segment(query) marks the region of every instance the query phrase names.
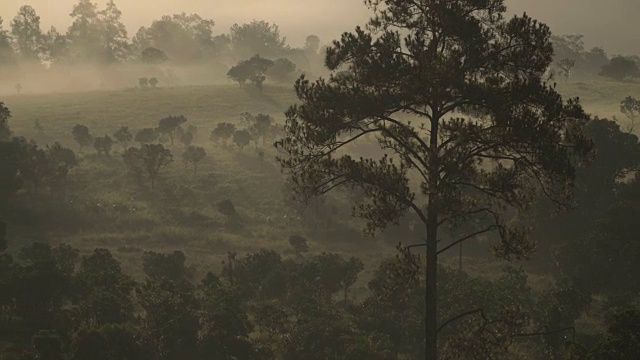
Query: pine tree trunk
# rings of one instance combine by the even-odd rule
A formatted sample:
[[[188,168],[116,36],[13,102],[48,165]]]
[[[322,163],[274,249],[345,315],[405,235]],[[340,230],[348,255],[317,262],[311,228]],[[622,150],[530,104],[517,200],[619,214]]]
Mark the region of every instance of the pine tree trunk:
[[[426,266],[425,321],[425,360],[437,360],[438,356],[437,347],[437,244],[438,222],[438,185],[439,173],[438,150],[438,131],[440,115],[433,113],[431,122],[429,168],[428,170],[429,194],[427,213]]]

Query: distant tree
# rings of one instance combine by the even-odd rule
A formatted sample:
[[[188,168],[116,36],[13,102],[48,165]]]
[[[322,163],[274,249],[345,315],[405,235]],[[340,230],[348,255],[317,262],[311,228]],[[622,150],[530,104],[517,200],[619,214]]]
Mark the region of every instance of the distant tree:
[[[226,146],[228,139],[231,138],[236,131],[235,125],[231,123],[219,123],[216,128],[212,131],[210,136],[210,140],[217,143],[222,142],[223,145]]]
[[[156,88],[159,82],[159,80],[157,78],[153,77],[149,79],[149,84],[152,88]]]
[[[314,35],[310,35],[306,37],[304,48],[306,52],[315,55],[317,55],[320,47],[320,39],[318,36]]]
[[[183,157],[184,161],[193,165],[194,169],[194,173],[197,174],[197,168],[199,163],[206,155],[204,148],[195,146],[189,146],[185,152],[184,151]]]
[[[262,85],[266,78],[265,74],[270,67],[274,65],[273,61],[260,57],[260,55],[256,55],[249,59],[241,61],[235,66],[228,71],[227,76],[233,80],[238,82],[241,86],[246,82],[249,81],[261,90],[262,89]]]
[[[112,139],[107,135],[102,136],[104,137],[96,137],[94,140],[94,147],[99,155],[103,155],[104,156],[109,157],[114,143]]]
[[[169,164],[173,161],[173,156],[170,150],[166,149],[163,145],[157,144],[145,144],[138,148],[130,148],[123,154],[123,159],[129,170],[130,174],[140,181],[146,176],[150,181],[152,190],[155,190],[155,183],[159,175],[161,169]]]
[[[53,65],[57,64],[69,58],[70,46],[70,42],[68,38],[64,35],[59,33],[56,28],[52,26],[48,32],[44,36],[44,43],[43,56],[44,60],[49,61]]]
[[[49,178],[51,174],[51,164],[46,152],[40,148],[33,142],[24,145],[22,150],[23,152],[20,157],[18,167],[21,178],[27,183],[31,183],[34,194],[38,194],[41,187]]]
[[[185,130],[179,129],[183,131],[179,131],[179,139],[182,144],[187,147],[188,147],[192,144],[194,137],[194,135],[190,132]]]
[[[263,21],[254,21],[250,23],[241,25],[235,24],[230,28],[230,39],[232,50],[238,58],[245,58],[254,54],[260,54],[267,57],[274,57],[281,56],[287,49],[285,37],[281,37],[278,25]]]
[[[264,146],[266,138],[269,134],[274,120],[270,115],[259,113],[261,114],[255,115],[250,113],[246,112],[241,114],[241,120],[245,125],[248,129],[257,148],[259,138],[262,138]]]
[[[232,217],[236,214],[236,210],[234,205],[233,204],[230,199],[226,199],[217,203],[217,208],[220,213],[228,217]]]
[[[11,31],[18,53],[23,61],[28,61],[39,62],[44,43],[44,35],[40,27],[40,17],[32,7],[28,5],[24,5],[18,10],[18,14],[11,22]]]
[[[2,252],[6,250],[8,246],[7,235],[7,224],[4,220],[0,219],[0,252]]]
[[[142,145],[142,159],[146,173],[151,181],[151,185],[152,191],[155,187],[155,183],[161,169],[173,161],[173,156],[170,150],[159,144]]]
[[[10,195],[21,189],[23,185],[23,180],[20,176],[19,165],[20,161],[26,141],[24,139],[16,138],[10,139],[0,139],[0,206],[4,206],[6,203]]]
[[[72,60],[79,62],[83,62],[87,61],[101,63],[106,63],[110,61],[109,54],[105,43],[104,32],[104,27],[99,15],[97,5],[88,0],[80,0],[74,6],[71,15],[73,21],[65,36],[68,41],[69,54]]]
[[[104,10],[98,12],[98,17],[102,26],[104,46],[107,52],[106,56],[108,61],[113,62],[130,59],[131,49],[126,28],[122,20],[122,13],[117,7],[114,0],[109,0]]]
[[[565,77],[565,81],[568,81],[569,78],[571,73],[571,69],[575,66],[575,60],[564,58],[558,62],[558,67],[560,70],[561,74]]]
[[[279,58],[274,61],[273,66],[269,67],[266,73],[266,75],[278,81],[288,81],[296,71],[296,65],[288,59],[284,58]]]
[[[233,140],[234,142],[240,149],[241,150],[250,143],[253,139],[249,131],[244,129],[242,130],[237,130],[233,135]]]
[[[126,150],[128,148],[128,144],[133,140],[133,136],[129,130],[129,128],[125,126],[121,126],[113,135],[114,139],[123,147],[123,150]]]
[[[62,197],[66,198],[67,189],[68,175],[71,170],[79,165],[79,160],[75,153],[70,149],[62,147],[59,143],[55,142],[51,147],[47,146],[47,154],[51,169],[51,173],[52,191],[57,188],[61,189]]]
[[[298,235],[292,235],[289,239],[289,243],[292,247],[294,250],[296,254],[300,254],[308,252],[308,246],[306,238],[303,237]]]
[[[17,94],[21,94],[21,92],[23,88],[21,84],[19,83],[18,82],[15,86],[15,87]]]
[[[157,129],[161,135],[169,137],[170,141],[171,141],[171,145],[174,145],[174,135],[178,128],[183,124],[187,122],[187,118],[181,115],[179,116],[169,116],[164,118],[159,121]]]
[[[3,29],[3,20],[0,16],[0,66],[15,65],[16,61],[16,56],[12,44],[12,40],[9,32]]]
[[[170,16],[162,16],[161,19],[153,21],[150,27],[140,29],[134,39],[134,44],[140,52],[149,47],[159,49],[164,52],[168,58],[175,62],[184,63],[189,63],[195,61],[199,61],[211,56],[215,50],[213,35],[214,20],[204,19],[196,14],[191,14],[181,13]]]
[[[139,87],[144,89],[148,88],[149,83],[149,79],[145,77],[138,79]]]
[[[154,142],[157,141],[158,137],[158,133],[155,129],[151,128],[144,128],[137,132],[134,140],[139,143],[140,143],[141,147],[145,144],[149,144]]]
[[[11,133],[8,122],[11,117],[11,112],[8,107],[6,107],[4,103],[0,101],[0,141],[5,141],[10,139],[12,133]]]
[[[159,49],[152,47],[147,47],[142,51],[141,55],[141,59],[143,63],[150,64],[160,64],[168,61],[169,59],[165,52]]]
[[[93,138],[91,135],[87,126],[78,124],[72,130],[72,134],[74,139],[80,146],[80,153],[86,147],[93,144]]]
[[[628,96],[621,102],[620,106],[620,110],[631,122],[630,131],[633,131],[635,121],[640,115],[640,100],[636,100],[634,97]]]
[[[622,81],[628,78],[634,78],[640,76],[638,65],[635,61],[626,58],[622,56],[616,56],[610,60],[609,64],[603,66],[601,71],[599,75],[605,77],[618,81]]]

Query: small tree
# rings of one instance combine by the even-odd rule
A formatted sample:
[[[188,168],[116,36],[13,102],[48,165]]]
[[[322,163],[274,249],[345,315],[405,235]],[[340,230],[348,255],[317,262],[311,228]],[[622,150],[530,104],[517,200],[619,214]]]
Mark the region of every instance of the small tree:
[[[284,58],[279,58],[274,61],[273,65],[268,70],[266,74],[274,80],[282,82],[291,80],[292,77],[296,70],[296,66],[293,62],[288,59]]]
[[[44,130],[44,128],[41,123],[39,119],[36,119],[34,122],[34,127],[33,127],[37,132],[42,133]]]
[[[87,126],[77,124],[72,130],[72,134],[74,139],[80,146],[80,153],[86,147],[93,144],[93,138],[91,135]]]
[[[123,150],[126,150],[128,148],[128,144],[133,140],[133,136],[129,130],[129,128],[125,126],[124,126],[120,128],[113,134],[114,139],[123,147]]]
[[[165,62],[169,60],[169,59],[165,52],[159,49],[153,47],[149,47],[144,49],[141,53],[141,59],[143,63],[150,64],[160,64]]]
[[[210,140],[217,143],[222,142],[223,146],[226,146],[228,139],[232,137],[236,131],[235,125],[231,123],[219,123],[214,130],[213,129],[210,136]]]
[[[183,124],[187,122],[187,118],[181,115],[179,116],[169,116],[159,120],[157,131],[164,136],[168,136],[171,142],[171,145],[174,145],[174,135],[177,129]]]
[[[192,144],[194,137],[192,133],[188,131],[184,131],[184,130],[180,132],[179,138],[180,142],[185,146],[188,147]]]
[[[570,59],[566,58],[564,58],[558,62],[558,67],[560,70],[561,75],[565,76],[565,81],[568,81],[570,74],[571,69],[575,66],[575,60]]]
[[[156,88],[159,82],[159,80],[157,78],[153,77],[149,79],[149,84],[152,88]]]
[[[135,137],[135,141],[139,143],[140,143],[141,148],[143,144],[149,144],[154,142],[157,141],[158,137],[158,133],[155,129],[151,128],[144,128],[146,129],[142,129],[136,133]]]
[[[62,147],[59,143],[55,142],[51,147],[47,147],[47,155],[49,160],[51,173],[52,191],[53,193],[54,188],[59,187],[62,189],[62,197],[66,199],[68,174],[71,170],[79,165],[79,160],[75,153],[70,149]]]
[[[113,146],[113,140],[107,135],[104,136],[95,138],[94,143],[94,147],[99,155],[103,155],[104,156],[109,157]]]
[[[234,205],[233,204],[228,198],[217,203],[217,208],[220,213],[228,217],[232,217],[236,214],[236,210]]]
[[[184,151],[183,157],[184,161],[193,165],[194,169],[194,174],[197,174],[197,168],[199,163],[206,155],[204,148],[195,146],[189,146],[185,152]]]
[[[598,75],[605,77],[618,81],[622,81],[628,78],[638,77],[640,75],[638,65],[635,61],[626,58],[622,56],[616,56],[610,60],[609,64],[603,66],[601,71]]]
[[[143,89],[149,88],[148,87],[149,83],[149,79],[145,77],[138,79],[139,83],[139,87]]]
[[[252,140],[252,137],[249,131],[242,129],[244,130],[239,130],[234,133],[233,136],[233,140],[234,142],[240,149],[242,151],[244,147],[248,145]]]
[[[628,96],[622,101],[620,107],[620,111],[632,122],[629,128],[629,132],[633,132],[635,121],[640,114],[640,100],[636,100],[634,97]]]
[[[23,86],[19,83],[18,82],[15,86],[15,87],[17,94],[21,94],[21,92],[23,88]]]
[[[173,161],[173,156],[170,150],[166,149],[162,144],[144,144],[140,149],[136,148],[130,148],[123,154],[123,159],[128,168],[131,175],[140,181],[145,175],[149,178],[151,185],[151,189],[155,190],[155,183],[159,175],[161,169],[169,164]]]
[[[300,255],[300,254],[308,252],[309,248],[308,249],[307,239],[301,236],[297,235],[292,235],[289,239],[289,243],[294,250],[296,254]]]
[[[242,60],[235,66],[231,68],[227,74],[228,77],[237,82],[242,86],[247,81],[251,82],[262,91],[262,83],[266,80],[265,74],[270,67],[274,65],[273,61],[263,58],[256,54],[255,56],[247,60]]]
[[[34,142],[26,143],[22,150],[22,154],[20,154],[18,165],[19,174],[24,181],[31,184],[33,189],[33,194],[38,194],[41,186],[51,175],[51,166],[46,152],[38,147]]]

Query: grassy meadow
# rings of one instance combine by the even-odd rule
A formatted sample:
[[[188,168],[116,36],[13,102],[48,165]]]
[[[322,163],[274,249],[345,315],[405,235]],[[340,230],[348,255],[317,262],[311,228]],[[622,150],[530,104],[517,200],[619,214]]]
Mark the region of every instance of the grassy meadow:
[[[156,126],[159,119],[171,115],[184,115],[199,130],[193,145],[205,147],[207,156],[200,165],[197,174],[182,161],[183,144],[170,145],[175,161],[165,169],[155,191],[142,191],[129,177],[119,156],[123,149],[116,143],[111,159],[98,158],[92,149],[85,149],[81,166],[71,171],[68,198],[64,204],[23,194],[23,200],[34,202],[26,214],[14,214],[23,221],[12,229],[12,247],[16,249],[28,241],[43,241],[69,244],[88,252],[97,247],[107,248],[117,255],[128,273],[140,275],[140,258],[145,250],[160,251],[182,250],[202,276],[208,270],[217,268],[228,252],[250,252],[265,248],[291,254],[288,237],[297,233],[308,238],[311,252],[316,253],[325,251],[358,256],[368,265],[376,264],[384,257],[394,254],[393,246],[399,242],[417,242],[384,234],[374,239],[363,236],[360,230],[362,223],[350,216],[351,210],[345,194],[333,194],[328,212],[332,214],[331,219],[319,219],[315,225],[305,224],[285,202],[285,179],[275,161],[276,152],[270,144],[264,145],[265,159],[261,163],[253,144],[241,151],[230,145],[226,148],[209,142],[209,133],[219,122],[239,123],[242,112],[271,114],[279,124],[284,121],[284,110],[297,100],[292,87],[267,85],[262,93],[235,85],[167,87],[144,91],[139,89],[7,96],[2,99],[12,112],[11,127],[16,134],[35,140],[43,146],[57,141],[78,152],[78,145],[72,140],[71,129],[76,124],[87,125],[94,136],[112,135],[120,126],[128,126],[134,134],[139,129]],[[570,97],[579,96],[587,112],[602,117],[616,116],[625,126],[627,121],[619,111],[619,103],[625,96],[640,96],[640,84],[605,82],[570,82],[557,84],[561,94]],[[240,224],[232,224],[217,211],[216,203],[225,199],[232,200],[240,216]],[[502,264],[487,260],[469,260],[464,262],[471,272],[497,272]],[[367,265],[354,293],[363,291],[374,268]],[[548,281],[534,276],[530,280],[544,286]],[[34,128],[36,119],[41,123],[42,131]]]

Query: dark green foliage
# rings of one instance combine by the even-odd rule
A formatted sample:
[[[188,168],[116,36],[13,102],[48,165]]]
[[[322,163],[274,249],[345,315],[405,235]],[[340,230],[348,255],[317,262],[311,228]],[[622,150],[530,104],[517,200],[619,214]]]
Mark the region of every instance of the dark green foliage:
[[[123,147],[123,150],[126,150],[128,148],[128,144],[133,140],[133,136],[129,130],[129,128],[125,126],[121,126],[113,135],[114,139]]]
[[[192,164],[194,168],[194,173],[197,173],[197,168],[199,163],[206,155],[206,151],[201,147],[193,146],[189,146],[183,154],[183,158],[185,162]]]
[[[618,81],[622,81],[629,78],[635,78],[640,76],[638,65],[634,60],[626,58],[622,56],[619,56],[612,58],[608,64],[603,66],[601,71],[598,75],[605,77]]]
[[[241,25],[235,24],[230,28],[230,43],[233,51],[238,58],[245,58],[257,54],[267,57],[272,57],[281,56],[287,50],[285,38],[280,36],[279,28],[276,24],[272,24],[268,22],[255,20],[250,23]]]
[[[248,81],[252,83],[260,90],[262,90],[262,85],[266,78],[265,75],[268,69],[274,65],[273,61],[263,58],[262,59],[258,53],[256,55],[247,60],[242,60],[228,71],[227,76],[231,79],[238,82],[241,86]]]
[[[50,147],[47,147],[47,155],[50,167],[51,187],[52,192],[56,189],[62,193],[63,197],[66,196],[68,175],[71,170],[79,165],[79,160],[75,153],[70,149],[62,147],[59,143],[56,143]]]
[[[558,62],[558,67],[561,73],[561,75],[565,77],[565,81],[569,81],[568,80],[571,74],[571,70],[575,65],[575,60],[564,58]]]
[[[231,201],[231,200],[226,199],[222,201],[221,201],[217,204],[217,208],[220,213],[226,216],[230,217],[235,215],[236,213],[235,207]]]
[[[241,130],[236,130],[233,135],[233,142],[239,147],[241,151],[254,139],[251,134],[248,130],[243,129]]]
[[[549,28],[525,15],[505,20],[504,1],[428,1],[424,4],[392,0],[367,2],[375,11],[368,30],[379,30],[375,35],[360,28],[345,34],[327,50],[326,64],[332,72],[347,68],[349,75],[311,82],[302,76],[295,85],[300,104],[291,106],[287,113],[286,138],[276,144],[283,154],[280,160],[284,170],[293,175],[300,198],[320,196],[340,185],[366,190],[366,202],[356,205],[355,214],[367,220],[370,233],[398,220],[408,209],[416,212],[427,230],[426,359],[436,360],[437,262],[439,254],[478,234],[496,233],[495,254],[506,259],[527,257],[535,247],[527,237],[527,225],[505,222],[504,208],[525,208],[539,189],[553,198],[557,204],[569,204],[574,173],[574,159],[586,157],[590,150],[590,142],[583,136],[581,127],[588,119],[576,98],[565,102],[554,88],[544,83],[542,79],[552,60],[553,50]],[[338,151],[346,144],[355,144],[368,134],[375,134],[380,147],[393,156],[354,158]],[[480,215],[488,221],[466,233],[460,225]],[[454,230],[452,241],[438,244],[439,235],[449,226]],[[401,115],[413,115],[411,122]]]
[[[173,161],[173,156],[170,150],[166,149],[163,145],[157,144],[146,144],[139,148],[129,148],[123,155],[123,159],[131,175],[139,181],[143,181],[143,177],[147,177],[150,181],[152,191],[155,187],[155,183],[159,175],[161,169],[169,164]]]
[[[249,113],[244,113],[240,115],[243,122],[244,122],[257,148],[259,138],[262,138],[263,145],[271,133],[272,128],[274,120],[270,115],[260,113],[256,115]]]
[[[630,130],[633,131],[635,119],[640,115],[640,101],[635,99],[634,97],[629,96],[620,102],[620,110],[631,122]]]
[[[286,82],[292,80],[294,74],[296,70],[296,66],[293,62],[288,59],[284,58],[279,58],[274,61],[273,65],[267,71],[266,75],[272,78],[277,81]]]
[[[101,360],[141,360],[146,358],[143,354],[143,350],[138,339],[139,335],[137,330],[129,326],[116,324],[110,324],[100,327],[95,327],[81,328],[78,332],[74,334],[71,346],[73,350],[70,360],[86,360],[90,359]]]
[[[210,136],[210,140],[217,143],[222,142],[223,145],[226,146],[228,139],[232,137],[236,131],[235,125],[231,123],[219,123],[214,130],[213,129]]]
[[[175,63],[187,63],[202,60],[215,54],[215,46],[213,34],[214,20],[204,19],[196,14],[183,13],[162,16],[162,18],[154,21],[151,26],[140,28],[133,40],[133,44],[141,53],[148,52],[151,56],[149,60],[153,59],[153,63],[164,58],[158,51],[149,52],[147,48],[154,48],[162,52]]]
[[[3,102],[0,102],[0,141],[6,141],[10,139],[11,133],[8,122],[11,117],[11,113],[9,109],[5,106]]]
[[[169,116],[159,120],[157,130],[162,136],[170,137],[169,138],[171,142],[171,145],[174,145],[174,135],[178,128],[182,125],[187,122],[187,118],[181,115],[179,116]]]
[[[158,137],[158,133],[155,129],[151,128],[146,128],[137,132],[135,136],[135,141],[139,143],[140,143],[141,146],[145,144],[149,144],[154,142],[157,141]]]
[[[149,83],[149,79],[145,77],[138,79],[138,83],[140,88],[144,89],[148,88]]]
[[[94,140],[94,148],[95,148],[98,155],[102,155],[108,157],[110,156],[112,148],[114,143],[112,139],[107,135],[106,135],[102,137],[96,137]]]
[[[586,359],[591,360],[631,360],[637,358],[640,351],[640,313],[636,310],[630,310],[613,315],[611,318],[607,319],[609,323],[606,337],[592,350]]]
[[[141,54],[141,59],[143,63],[150,64],[160,64],[165,62],[169,60],[169,59],[165,52],[159,49],[152,47],[148,47],[143,50]]]
[[[298,235],[293,235],[289,237],[289,243],[292,247],[294,250],[296,254],[300,254],[308,252],[308,246],[306,238],[303,237]]]
[[[29,143],[23,143],[21,147],[21,153],[19,158],[18,167],[21,179],[26,183],[31,184],[33,193],[38,194],[39,190],[44,183],[49,179],[52,174],[52,164],[49,159],[45,150],[38,147],[33,141]]]
[[[19,171],[20,167],[22,154],[27,143],[22,138],[14,138],[10,141],[0,140],[0,207],[4,207],[10,195],[21,189],[24,183]]]
[[[17,15],[11,22],[11,32],[17,48],[18,53],[23,60],[35,62],[40,62],[39,56],[43,49],[44,36],[40,28],[40,18],[31,6],[25,5],[20,8]]]
[[[74,140],[80,145],[80,149],[82,152],[82,149],[93,144],[93,138],[90,133],[88,127],[78,124],[72,129],[72,133]]]
[[[133,304],[130,296],[134,288],[134,281],[128,276],[123,274],[120,265],[107,249],[97,249],[89,256],[83,257],[77,276],[78,295],[77,300],[83,322],[86,326],[99,327],[109,324],[122,324],[130,320],[133,314]]]
[[[4,220],[0,219],[0,252],[4,251],[6,250],[8,245],[7,234],[7,224]]]

